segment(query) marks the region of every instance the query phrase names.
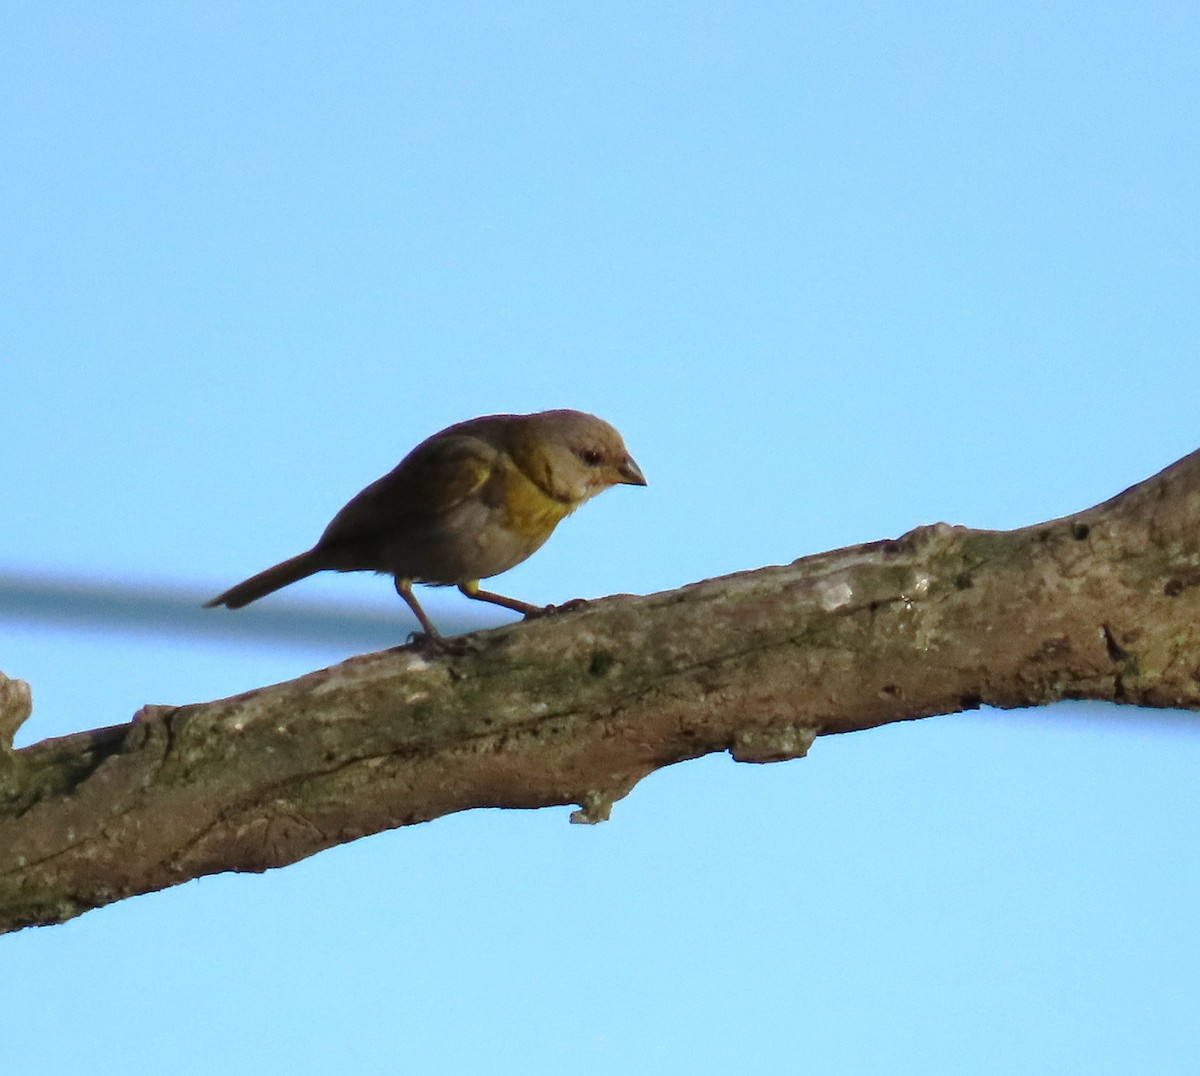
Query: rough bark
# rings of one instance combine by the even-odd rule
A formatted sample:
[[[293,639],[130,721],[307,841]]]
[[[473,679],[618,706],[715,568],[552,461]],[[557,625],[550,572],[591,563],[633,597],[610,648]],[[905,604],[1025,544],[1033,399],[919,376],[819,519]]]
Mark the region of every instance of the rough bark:
[[[934,524],[907,535],[646,596],[616,596],[569,613],[459,638],[442,652],[408,646],[365,655],[289,682],[206,704],[143,708],[130,723],[10,749],[12,733],[29,712],[28,690],[18,681],[0,682],[0,930],[60,922],[102,904],[220,871],[259,871],[296,861],[331,845],[468,808],[579,804],[574,820],[599,821],[646,773],[718,750],[750,763],[800,757],[815,737],[981,706],[1028,707],[1065,699],[1089,699],[1152,707],[1200,707],[1200,452],[1107,502],[1069,517],[1005,533]]]

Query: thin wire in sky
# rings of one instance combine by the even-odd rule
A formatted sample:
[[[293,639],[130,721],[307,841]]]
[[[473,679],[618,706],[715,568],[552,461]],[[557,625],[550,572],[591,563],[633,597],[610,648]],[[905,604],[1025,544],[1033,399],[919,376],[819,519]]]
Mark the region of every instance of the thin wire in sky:
[[[219,641],[237,640],[259,646],[351,646],[365,651],[402,645],[417,626],[399,599],[394,611],[378,611],[355,606],[301,601],[283,598],[230,614],[227,610],[201,608],[212,593],[196,587],[53,576],[17,571],[0,571],[0,622],[91,633],[101,632],[159,636],[172,635]],[[438,623],[448,635],[475,630],[495,623],[458,614],[447,617],[439,612]]]

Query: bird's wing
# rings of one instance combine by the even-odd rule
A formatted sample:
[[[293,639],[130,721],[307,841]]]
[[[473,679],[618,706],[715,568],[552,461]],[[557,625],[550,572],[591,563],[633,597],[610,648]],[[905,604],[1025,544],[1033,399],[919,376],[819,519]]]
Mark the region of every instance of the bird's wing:
[[[499,451],[484,440],[468,434],[442,434],[419,445],[394,469],[361,491],[334,517],[319,541],[318,547],[327,547],[366,538],[374,540],[430,526],[480,490],[492,474],[500,459]]]

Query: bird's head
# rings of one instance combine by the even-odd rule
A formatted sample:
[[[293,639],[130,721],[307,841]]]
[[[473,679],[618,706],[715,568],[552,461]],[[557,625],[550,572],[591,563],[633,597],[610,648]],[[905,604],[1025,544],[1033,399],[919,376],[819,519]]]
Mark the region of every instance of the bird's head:
[[[630,455],[619,433],[608,423],[590,414],[572,410],[553,410],[519,417],[514,426],[511,453],[519,468],[545,492],[556,500],[574,507],[616,484],[647,485],[642,472]]]

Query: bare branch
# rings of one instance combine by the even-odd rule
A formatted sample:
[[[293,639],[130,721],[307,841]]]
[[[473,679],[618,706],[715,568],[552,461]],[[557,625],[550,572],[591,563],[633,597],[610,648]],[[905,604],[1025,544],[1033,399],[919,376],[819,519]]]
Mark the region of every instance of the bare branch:
[[[463,637],[441,652],[407,647],[371,654],[239,697],[183,707],[145,707],[129,724],[48,740],[0,757],[0,929],[58,922],[105,903],[220,871],[262,871],[364,835],[470,808],[578,804],[574,820],[596,822],[648,772],[679,761],[726,749],[740,761],[763,762],[803,756],[814,737],[980,706],[1025,707],[1066,699],[1099,699],[1143,706],[1200,709],[1200,452],[1087,512],[1013,532],[982,531],[936,524],[904,536],[642,597],[616,596],[563,615]],[[7,696],[0,700],[0,729],[7,737],[25,715]]]

